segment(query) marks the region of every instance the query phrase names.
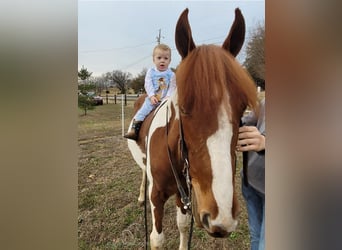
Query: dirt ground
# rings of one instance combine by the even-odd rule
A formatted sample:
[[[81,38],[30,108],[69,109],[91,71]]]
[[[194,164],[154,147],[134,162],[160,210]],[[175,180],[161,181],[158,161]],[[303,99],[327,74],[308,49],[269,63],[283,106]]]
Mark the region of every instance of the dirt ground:
[[[79,114],[78,134],[79,152],[78,175],[78,237],[79,249],[145,249],[144,207],[139,206],[137,201],[141,177],[141,170],[135,163],[128,150],[126,139],[122,138],[121,103],[116,104],[106,104],[88,112],[85,117],[82,110]],[[238,229],[227,238],[223,239],[216,239],[209,236],[201,229],[195,228],[193,233],[191,249],[232,249],[240,250],[249,249],[249,240],[246,209],[240,190],[240,182],[239,171],[237,171],[237,187],[241,210]],[[173,198],[166,203],[163,225],[166,240],[165,249],[173,250],[178,248],[179,241],[176,223],[176,211]],[[132,102],[124,107],[125,113],[125,130],[127,127],[132,114]],[[147,210],[149,234],[151,226],[150,212]]]

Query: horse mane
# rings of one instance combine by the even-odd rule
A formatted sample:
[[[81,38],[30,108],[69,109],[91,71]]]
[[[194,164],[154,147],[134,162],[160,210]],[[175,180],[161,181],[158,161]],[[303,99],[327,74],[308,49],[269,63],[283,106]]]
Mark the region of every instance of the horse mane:
[[[187,55],[178,67],[176,72],[178,99],[178,103],[183,113],[193,115],[206,115],[217,114],[223,99],[226,104],[231,107],[230,112],[237,111],[229,116],[235,121],[240,118],[247,106],[255,110],[257,109],[256,87],[246,70],[244,70],[230,53],[221,47],[214,45],[203,45],[196,48]],[[229,96],[224,94],[229,92]]]

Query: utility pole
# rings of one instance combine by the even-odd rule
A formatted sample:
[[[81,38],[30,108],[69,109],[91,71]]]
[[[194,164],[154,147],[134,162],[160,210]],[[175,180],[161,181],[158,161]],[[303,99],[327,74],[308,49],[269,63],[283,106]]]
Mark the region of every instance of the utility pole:
[[[157,37],[156,37],[158,45],[159,43],[160,45],[160,41],[162,37],[163,38],[165,37],[161,36],[161,29],[159,29],[159,33]]]

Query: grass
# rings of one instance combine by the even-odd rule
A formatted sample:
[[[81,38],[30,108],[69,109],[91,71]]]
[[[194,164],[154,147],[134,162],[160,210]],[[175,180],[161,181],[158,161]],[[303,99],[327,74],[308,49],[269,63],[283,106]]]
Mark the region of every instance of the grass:
[[[122,138],[121,117],[121,104],[106,104],[89,111],[85,117],[81,109],[79,115],[78,133],[79,151],[78,176],[78,194],[79,200],[78,233],[79,249],[102,249],[106,250],[123,249],[144,249],[145,239],[144,216],[144,209],[138,205],[137,201],[141,177],[141,171],[135,163],[128,150],[126,139]],[[225,239],[215,239],[209,236],[201,229],[195,228],[193,233],[192,244],[192,249],[234,249],[239,250],[250,249],[246,209],[240,190],[240,179],[237,172],[236,182],[237,180],[238,195],[242,212],[239,217],[239,225],[236,232]],[[178,249],[179,240],[176,222],[176,211],[173,197],[165,205],[164,231],[166,240],[165,249]],[[129,103],[125,108],[125,129],[127,129],[132,114],[133,104]],[[148,210],[148,227],[151,228],[151,218]]]

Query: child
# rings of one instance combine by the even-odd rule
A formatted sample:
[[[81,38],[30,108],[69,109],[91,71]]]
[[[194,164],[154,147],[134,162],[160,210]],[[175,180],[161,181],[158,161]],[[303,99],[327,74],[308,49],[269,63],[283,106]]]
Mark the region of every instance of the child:
[[[176,81],[174,72],[168,67],[171,61],[171,50],[168,45],[163,44],[159,44],[154,48],[153,53],[153,62],[155,65],[155,67],[149,69],[146,74],[144,87],[147,94],[148,95],[145,100],[142,106],[138,111],[134,117],[132,128],[123,137],[134,140],[137,140],[140,128],[142,123],[147,115],[161,103],[165,99],[171,96],[174,91],[176,87]]]

